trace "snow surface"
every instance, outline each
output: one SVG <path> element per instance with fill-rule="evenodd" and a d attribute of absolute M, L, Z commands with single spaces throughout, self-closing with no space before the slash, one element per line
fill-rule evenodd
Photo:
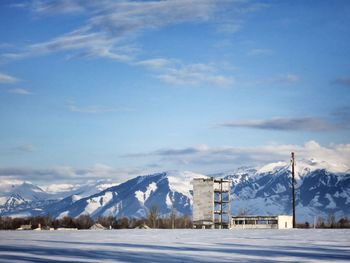
<path fill-rule="evenodd" d="M 329 209 L 336 208 L 336 204 L 333 199 L 331 195 L 328 193 L 324 196 L 329 200 L 329 204 L 325 207 L 327 208 L 331 208 Z"/>
<path fill-rule="evenodd" d="M 295 175 L 297 180 L 303 179 L 306 175 L 313 171 L 318 170 L 324 170 L 340 175 L 344 174 L 348 172 L 348 167 L 342 164 L 337 163 L 333 163 L 326 161 L 318 160 L 314 158 L 309 159 L 303 159 L 295 161 Z M 270 173 L 276 173 L 281 170 L 286 169 L 291 171 L 290 163 L 280 161 L 278 162 L 270 163 L 263 166 L 259 169 L 257 169 L 256 175 Z"/>
<path fill-rule="evenodd" d="M 3 193 L 10 192 L 12 189 L 13 188 L 20 185 L 24 183 L 26 181 L 15 180 L 11 180 L 1 179 L 0 189 L 0 193 Z"/>
<path fill-rule="evenodd" d="M 88 203 L 84 210 L 85 211 L 80 214 L 88 214 L 93 215 L 98 209 L 106 204 L 112 200 L 113 196 L 114 195 L 110 192 L 106 192 L 103 196 L 100 196 L 89 199 L 87 202 Z"/>
<path fill-rule="evenodd" d="M 147 188 L 145 192 L 143 192 L 139 190 L 135 192 L 135 196 L 139 201 L 140 203 L 144 204 L 150 196 L 151 194 L 157 190 L 157 185 L 154 181 L 147 186 Z"/>
<path fill-rule="evenodd" d="M 171 191 L 180 193 L 186 196 L 192 200 L 192 196 L 190 192 L 193 188 L 191 182 L 194 178 L 207 178 L 208 176 L 201 174 L 195 173 L 188 171 L 181 172 L 179 171 L 168 171 L 167 174 L 168 175 L 169 187 Z"/>
<path fill-rule="evenodd" d="M 282 168 L 288 165 L 286 162 L 277 162 L 275 163 L 271 163 L 264 166 L 260 168 L 257 172 L 258 173 L 266 173 L 281 169 Z"/>
<path fill-rule="evenodd" d="M 67 231 L 0 231 L 0 262 L 7 262 L 350 262 L 350 230 L 303 230 L 299 229 L 285 230 L 155 230 L 133 229 L 135 230 Z"/>

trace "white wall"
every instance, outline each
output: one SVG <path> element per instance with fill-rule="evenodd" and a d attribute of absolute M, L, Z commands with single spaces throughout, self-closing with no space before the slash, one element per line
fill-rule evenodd
<path fill-rule="evenodd" d="M 288 229 L 293 228 L 293 217 L 291 216 L 283 215 L 279 215 L 278 218 L 278 228 L 281 229 Z"/>
<path fill-rule="evenodd" d="M 278 216 L 261 216 L 262 221 L 263 220 L 276 220 L 279 222 L 276 224 L 234 224 L 235 219 L 236 220 L 249 220 L 247 219 L 253 220 L 257 220 L 258 216 L 256 219 L 249 217 L 246 218 L 243 216 L 238 219 L 236 218 L 232 218 L 231 221 L 231 229 L 282 229 L 289 229 L 293 228 L 292 222 L 293 220 L 292 216 L 284 215 L 280 215 Z"/>
<path fill-rule="evenodd" d="M 213 222 L 214 220 L 214 182 L 212 181 L 194 180 L 192 181 L 193 187 L 193 221 L 206 220 Z"/>

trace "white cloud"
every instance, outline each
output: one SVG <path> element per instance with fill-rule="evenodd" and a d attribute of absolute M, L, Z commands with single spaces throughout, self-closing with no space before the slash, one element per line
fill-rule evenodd
<path fill-rule="evenodd" d="M 173 61 L 165 58 L 155 58 L 153 59 L 148 59 L 139 61 L 134 64 L 136 65 L 143 66 L 147 68 L 154 69 L 161 69 L 171 65 L 176 62 Z"/>
<path fill-rule="evenodd" d="M 230 169 L 245 165 L 264 165 L 271 162 L 282 161 L 288 161 L 290 157 L 290 152 L 295 152 L 298 160 L 306 160 L 315 159 L 326 162 L 333 171 L 338 172 L 347 172 L 350 168 L 350 144 L 331 144 L 327 146 L 323 146 L 315 141 L 307 141 L 304 145 L 282 144 L 270 144 L 254 147 L 234 147 L 230 146 L 216 147 L 210 147 L 206 145 L 195 146 L 193 147 L 173 149 L 174 148 L 162 149 L 152 152 L 141 154 L 136 154 L 124 156 L 128 158 L 158 158 L 157 162 L 185 169 L 189 169 L 210 170 L 214 172 L 218 172 L 222 169 Z"/>
<path fill-rule="evenodd" d="M 39 14 L 48 14 L 61 13 L 66 14 L 80 12 L 84 11 L 84 9 L 83 5 L 81 5 L 80 1 L 62 0 L 58 1 L 33 1 L 30 3 L 24 3 L 20 6 L 18 7 L 28 7 L 32 8 L 32 10 Z"/>
<path fill-rule="evenodd" d="M 196 68 L 200 64 L 173 65 L 174 59 L 150 58 L 141 60 L 136 57 L 135 50 L 132 46 L 134 42 L 140 34 L 168 26 L 183 23 L 201 23 L 214 22 L 217 27 L 226 32 L 237 31 L 240 27 L 240 22 L 243 15 L 260 9 L 263 5 L 251 3 L 247 1 L 240 1 L 188 0 L 166 1 L 115 1 L 107 0 L 95 2 L 91 1 L 79 1 L 57 0 L 47 1 L 35 0 L 26 4 L 16 5 L 21 8 L 30 8 L 37 15 L 52 15 L 84 13 L 87 18 L 82 25 L 78 26 L 70 32 L 39 43 L 33 44 L 20 51 L 13 51 L 1 55 L 2 59 L 7 60 L 16 59 L 55 52 L 64 52 L 71 57 L 102 57 L 133 65 L 162 69 L 168 67 L 165 72 L 160 72 L 155 76 L 163 82 L 175 85 L 200 85 L 204 83 L 215 86 L 228 86 L 232 84 L 233 79 L 217 72 L 209 72 Z"/>
<path fill-rule="evenodd" d="M 28 95 L 32 93 L 27 89 L 19 88 L 15 88 L 13 89 L 9 89 L 8 92 L 11 93 L 21 95 Z"/>
<path fill-rule="evenodd" d="M 292 83 L 299 81 L 299 79 L 300 79 L 298 75 L 291 73 L 286 73 L 288 74 L 281 75 L 275 78 L 276 83 L 277 82 Z"/>
<path fill-rule="evenodd" d="M 7 74 L 3 73 L 0 72 L 0 83 L 14 83 L 20 80 L 18 80 L 18 79 L 14 77 Z"/>
<path fill-rule="evenodd" d="M 20 145 L 14 148 L 15 151 L 23 152 L 28 153 L 33 152 L 37 149 L 36 148 L 33 144 L 24 144 Z"/>
<path fill-rule="evenodd" d="M 217 73 L 217 69 L 213 66 L 208 64 L 199 63 L 197 64 L 191 64 L 168 68 L 162 73 L 156 77 L 167 84 L 185 86 L 202 86 L 200 85 L 219 87 L 226 87 L 232 85 L 234 81 L 232 77 L 230 77 Z"/>
<path fill-rule="evenodd" d="M 268 163 L 280 161 L 288 162 L 290 158 L 290 152 L 296 152 L 297 168 L 299 162 L 305 160 L 315 160 L 331 171 L 336 172 L 350 172 L 350 144 L 331 144 L 324 146 L 315 141 L 308 141 L 304 145 L 288 144 L 277 144 L 273 143 L 254 147 L 239 147 L 229 146 L 211 147 L 207 145 L 201 145 L 184 148 L 174 148 L 160 149 L 152 152 L 127 155 L 125 158 L 144 158 L 148 160 L 152 159 L 157 165 L 151 168 L 116 168 L 103 164 L 96 164 L 88 168 L 76 168 L 69 166 L 60 166 L 48 168 L 36 168 L 20 167 L 0 168 L 0 176 L 1 180 L 22 180 L 45 183 L 50 180 L 50 183 L 59 182 L 68 184 L 86 182 L 86 180 L 111 179 L 116 182 L 122 182 L 135 176 L 145 174 L 152 172 L 173 169 L 178 169 L 191 170 L 204 173 L 219 172 L 247 165 L 252 166 L 262 166 Z"/>
<path fill-rule="evenodd" d="M 298 75 L 294 73 L 286 73 L 284 74 L 278 74 L 270 76 L 260 77 L 247 82 L 248 85 L 256 86 L 265 85 L 278 85 L 280 86 L 285 85 L 285 86 L 294 84 L 300 81 L 301 77 Z"/>
<path fill-rule="evenodd" d="M 104 164 L 96 164 L 89 168 L 76 168 L 69 166 L 60 166 L 48 168 L 38 168 L 20 167 L 0 168 L 0 176 L 1 180 L 15 180 L 30 181 L 40 183 L 44 185 L 48 182 L 52 183 L 56 182 L 69 183 L 82 183 L 88 180 L 108 179 L 112 179 L 117 182 L 121 182 L 134 176 L 142 174 L 142 170 L 137 168 L 114 168 Z"/>
<path fill-rule="evenodd" d="M 320 117 L 309 117 L 289 118 L 285 117 L 283 118 L 262 119 L 252 120 L 253 119 L 231 121 L 221 124 L 220 126 L 232 128 L 248 128 L 268 130 L 291 131 L 300 131 L 323 132 L 332 131 L 343 128 L 348 128 L 341 122 L 332 122 Z"/>
<path fill-rule="evenodd" d="M 234 22 L 221 24 L 220 27 L 219 25 L 217 31 L 220 33 L 231 34 L 235 33 L 241 30 L 242 26 L 240 22 L 236 21 Z"/>
<path fill-rule="evenodd" d="M 142 66 L 152 71 L 156 78 L 167 84 L 179 86 L 203 86 L 226 87 L 232 85 L 234 81 L 233 77 L 224 75 L 223 73 L 219 73 L 219 71 L 222 71 L 222 66 L 219 66 L 212 63 L 208 64 L 201 63 L 187 64 L 179 60 L 163 58 L 156 58 L 154 59 L 142 60 L 135 63 L 135 65 Z"/>
<path fill-rule="evenodd" d="M 123 46 L 122 42 L 130 43 L 138 33 L 142 33 L 146 30 L 152 30 L 174 24 L 189 22 L 207 21 L 214 17 L 215 12 L 223 5 L 219 3 L 211 0 L 181 0 L 177 1 L 101 1 L 97 2 L 87 1 L 35 1 L 28 5 L 36 14 L 53 14 L 81 12 L 84 11 L 88 18 L 83 25 L 70 32 L 47 41 L 35 44 L 30 46 L 23 52 L 15 52 L 3 54 L 2 57 L 8 59 L 12 59 L 52 52 L 66 51 L 81 52 L 86 56 L 101 57 L 124 61 L 130 61 L 133 57 L 128 53 L 124 53 L 119 49 Z"/>
<path fill-rule="evenodd" d="M 129 48 L 122 45 L 115 46 L 119 39 L 114 39 L 107 36 L 103 33 L 95 32 L 85 32 L 85 30 L 78 30 L 55 38 L 48 41 L 35 44 L 28 46 L 24 52 L 2 54 L 1 57 L 5 59 L 19 59 L 36 55 L 42 55 L 55 52 L 63 52 L 65 51 L 80 57 L 99 57 L 106 58 L 123 62 L 129 62 L 133 60 L 133 56 L 132 54 L 134 50 L 131 47 Z"/>

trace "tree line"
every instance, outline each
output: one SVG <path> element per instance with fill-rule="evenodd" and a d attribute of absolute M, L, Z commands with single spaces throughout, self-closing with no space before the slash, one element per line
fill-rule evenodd
<path fill-rule="evenodd" d="M 350 228 L 350 221 L 347 216 L 345 216 L 336 221 L 336 217 L 332 214 L 330 214 L 326 220 L 324 217 L 319 216 L 313 224 L 306 222 L 302 224 L 297 224 L 297 227 L 300 228 L 314 228 L 312 227 L 319 228 L 332 228 L 330 229 L 337 228 Z"/>
<path fill-rule="evenodd" d="M 21 218 L 1 217 L 0 215 L 0 230 L 14 230 L 19 228 L 23 225 L 31 225 L 32 230 L 38 228 L 39 226 L 44 229 L 72 228 L 83 229 L 88 229 L 96 223 L 100 224 L 107 229 L 121 229 L 142 228 L 147 227 L 165 229 L 177 229 L 193 228 L 193 223 L 191 219 L 188 215 L 179 216 L 174 208 L 173 208 L 169 214 L 165 216 L 161 216 L 158 206 L 152 206 L 148 211 L 146 217 L 142 218 L 133 218 L 123 217 L 119 218 L 111 216 L 103 217 L 99 217 L 95 219 L 86 214 L 80 216 L 76 218 L 68 217 L 68 216 L 61 218 L 53 218 L 49 216 L 42 216 Z M 297 224 L 297 228 L 311 228 L 315 226 L 317 228 L 350 228 L 350 220 L 345 216 L 337 220 L 334 214 L 329 214 L 327 219 L 319 216 L 313 224 L 306 222 L 301 224 Z"/>
<path fill-rule="evenodd" d="M 53 218 L 49 216 L 43 216 L 19 218 L 4 217 L 0 217 L 0 230 L 15 230 L 24 225 L 31 225 L 31 229 L 37 229 L 39 226 L 43 229 L 50 229 L 67 228 L 88 229 L 96 223 L 100 224 L 107 229 L 126 229 L 147 227 L 164 229 L 179 228 L 192 228 L 193 226 L 191 218 L 187 215 L 183 215 L 181 216 L 177 215 L 176 210 L 172 209 L 170 213 L 166 216 L 160 216 L 159 210 L 156 206 L 152 206 L 149 210 L 145 218 L 132 218 L 124 217 L 118 218 L 111 216 L 103 217 L 99 217 L 95 219 L 91 218 L 90 215 L 85 214 L 75 218 L 67 216 L 60 218 Z"/>

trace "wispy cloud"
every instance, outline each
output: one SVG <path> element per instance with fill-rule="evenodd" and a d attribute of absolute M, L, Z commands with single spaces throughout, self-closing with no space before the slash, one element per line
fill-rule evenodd
<path fill-rule="evenodd" d="M 34 152 L 38 149 L 37 148 L 34 144 L 30 143 L 17 143 L 19 144 L 4 146 L 0 147 L 0 156 L 3 155 L 3 156 L 7 155 L 16 156 L 24 154 L 29 154 Z"/>
<path fill-rule="evenodd" d="M 176 86 L 205 86 L 224 87 L 231 86 L 234 82 L 233 77 L 224 74 L 224 69 L 219 65 L 212 63 L 203 63 L 187 64 L 179 60 L 164 58 L 158 58 L 154 59 L 142 60 L 135 63 L 136 65 L 144 67 L 152 72 L 155 77 L 165 83 Z"/>
<path fill-rule="evenodd" d="M 297 75 L 292 73 L 288 73 L 286 74 L 280 75 L 272 79 L 273 82 L 290 83 L 294 83 L 298 81 L 299 81 L 300 77 Z"/>
<path fill-rule="evenodd" d="M 96 57 L 101 57 L 124 61 L 130 61 L 132 58 L 129 53 L 123 53 L 123 42 L 129 45 L 136 35 L 147 30 L 152 30 L 169 25 L 193 21 L 206 21 L 213 17 L 215 13 L 221 5 L 212 0 L 196 0 L 188 1 L 181 0 L 179 1 L 101 1 L 97 2 L 85 1 L 37 1 L 31 2 L 28 6 L 37 14 L 55 14 L 80 12 L 84 11 L 88 18 L 81 26 L 70 32 L 47 41 L 35 44 L 28 47 L 26 51 L 3 54 L 3 58 L 11 59 L 54 52 L 65 51 L 82 53 L 87 56 Z"/>
<path fill-rule="evenodd" d="M 26 2 L 18 4 L 13 5 L 13 7 L 26 8 L 30 8 L 36 13 L 43 15 L 48 15 L 60 13 L 64 14 L 75 13 L 85 11 L 85 9 L 83 5 L 82 4 L 83 1 L 77 0 L 79 1 L 62 0 L 58 1 L 54 1 L 50 0 L 52 1 L 36 1 Z"/>
<path fill-rule="evenodd" d="M 0 168 L 0 178 L 5 179 L 11 179 L 41 182 L 45 184 L 48 182 L 52 183 L 52 182 L 79 183 L 86 182 L 86 180 L 90 180 L 105 179 L 111 178 L 114 180 L 120 180 L 121 183 L 126 179 L 128 179 L 132 176 L 139 175 L 143 171 L 136 168 L 117 169 L 107 165 L 98 163 L 93 166 L 89 168 L 76 168 L 69 166 L 58 166 L 50 168 L 40 168 L 18 167 Z"/>
<path fill-rule="evenodd" d="M 231 121 L 220 124 L 220 126 L 234 128 L 248 128 L 269 130 L 290 131 L 306 131 L 319 132 L 336 130 L 342 127 L 338 123 L 334 123 L 322 118 L 314 117 L 303 117 L 299 118 L 277 118 L 257 120 L 241 120 Z"/>
<path fill-rule="evenodd" d="M 339 120 L 344 122 L 348 122 L 350 125 L 350 106 L 343 106 L 345 107 L 340 107 L 335 110 L 332 112 L 332 116 L 333 116 Z"/>
<path fill-rule="evenodd" d="M 213 147 L 206 145 L 191 146 L 182 148 L 166 148 L 144 153 L 135 153 L 124 156 L 124 158 L 142 158 L 148 160 L 152 160 L 150 168 L 114 168 L 108 165 L 102 164 L 97 164 L 88 168 L 76 168 L 69 166 L 60 166 L 48 168 L 12 167 L 4 167 L 0 168 L 0 176 L 1 180 L 9 179 L 26 180 L 40 182 L 49 182 L 80 183 L 88 180 L 105 179 L 110 178 L 114 181 L 122 182 L 125 180 L 138 175 L 146 174 L 151 171 L 161 171 L 161 169 L 167 169 L 171 168 L 199 171 L 207 173 L 214 172 L 218 172 L 245 165 L 256 166 L 260 166 L 265 165 L 270 162 L 283 161 L 288 162 L 290 156 L 290 152 L 296 152 L 298 161 L 303 159 L 307 160 L 314 159 L 323 164 L 332 171 L 337 172 L 347 172 L 350 168 L 350 144 L 331 144 L 324 146 L 315 141 L 308 141 L 304 145 L 288 144 L 278 144 L 274 143 L 253 147 L 246 147 L 224 146 Z"/>
<path fill-rule="evenodd" d="M 260 85 L 277 85 L 282 86 L 282 85 L 286 86 L 294 84 L 299 82 L 301 78 L 300 76 L 294 73 L 292 73 L 288 72 L 290 73 L 277 74 L 275 75 L 256 78 L 256 79 L 248 82 L 248 84 L 255 86 Z"/>
<path fill-rule="evenodd" d="M 22 144 L 24 145 L 20 145 L 13 148 L 14 151 L 25 153 L 30 153 L 35 151 L 36 149 L 36 147 L 32 144 Z"/>
<path fill-rule="evenodd" d="M 347 172 L 350 168 L 350 144 L 331 144 L 327 146 L 323 146 L 315 141 L 307 141 L 304 145 L 282 144 L 271 144 L 254 147 L 235 147 L 231 146 L 217 147 L 210 147 L 206 145 L 202 145 L 184 148 L 170 148 L 157 150 L 153 152 L 135 154 L 124 156 L 130 158 L 146 158 L 157 157 L 159 163 L 170 165 L 187 169 L 192 168 L 202 169 L 212 167 L 212 171 L 217 172 L 221 169 L 231 169 L 235 166 L 250 165 L 265 165 L 266 163 L 280 161 L 288 161 L 291 151 L 297 152 L 298 160 L 305 159 L 316 159 L 320 161 L 326 161 L 331 169 L 336 172 Z"/>
<path fill-rule="evenodd" d="M 18 88 L 12 88 L 14 89 L 9 89 L 8 92 L 13 94 L 22 95 L 28 95 L 32 94 L 28 89 Z"/>
<path fill-rule="evenodd" d="M 241 26 L 240 22 L 245 14 L 259 10 L 264 6 L 246 1 L 239 1 L 189 0 L 167 1 L 116 1 L 106 0 L 97 2 L 91 1 L 55 1 L 47 1 L 36 0 L 16 6 L 22 8 L 28 8 L 38 15 L 83 14 L 87 17 L 83 24 L 71 31 L 43 42 L 33 44 L 26 47 L 21 51 L 14 51 L 5 53 L 0 56 L 3 60 L 17 59 L 56 52 L 64 52 L 71 57 L 99 57 L 111 59 L 131 65 L 142 66 L 154 69 L 168 67 L 155 76 L 160 80 L 171 85 L 187 85 L 196 86 L 204 83 L 215 86 L 230 86 L 233 79 L 212 70 L 204 71 L 201 63 L 193 64 L 171 65 L 167 62 L 173 63 L 174 59 L 153 58 L 139 59 L 135 54 L 133 44 L 138 36 L 148 31 L 157 29 L 172 25 L 184 23 L 206 23 L 214 20 L 220 30 L 233 32 L 239 30 Z"/>
<path fill-rule="evenodd" d="M 237 32 L 241 30 L 242 26 L 241 22 L 239 21 L 235 21 L 230 23 L 225 23 L 218 26 L 217 31 L 220 33 L 228 34 L 232 34 Z"/>
<path fill-rule="evenodd" d="M 167 156 L 186 155 L 196 154 L 198 153 L 207 151 L 210 148 L 206 145 L 201 145 L 197 146 L 178 149 L 168 148 L 170 149 L 160 149 L 150 153 L 134 153 L 121 156 L 127 158 L 132 157 L 130 158 L 137 157 L 145 157 L 151 155 Z"/>
<path fill-rule="evenodd" d="M 176 62 L 174 61 L 169 59 L 163 58 L 155 58 L 151 59 L 142 60 L 135 62 L 135 65 L 142 66 L 152 69 L 162 69 L 169 66 L 174 64 Z"/>
<path fill-rule="evenodd" d="M 10 75 L 3 73 L 0 72 L 0 83 L 14 83 L 18 81 L 20 80 Z"/>
<path fill-rule="evenodd" d="M 339 85 L 347 86 L 350 87 L 350 77 L 348 76 L 341 76 L 343 77 L 339 77 L 334 80 L 333 81 L 332 83 Z"/>
<path fill-rule="evenodd" d="M 67 108 L 72 112 L 82 113 L 93 114 L 105 113 L 112 112 L 121 112 L 130 111 L 132 110 L 128 108 L 118 107 L 108 107 L 96 105 L 82 106 L 77 106 L 74 102 L 70 101 L 68 102 L 67 103 Z"/>
<path fill-rule="evenodd" d="M 238 2 L 230 1 L 226 2 L 235 4 L 235 8 L 224 8 L 220 14 L 220 18 L 218 20 L 217 29 L 217 33 L 230 35 L 239 32 L 243 27 L 245 22 L 244 15 L 249 13 L 253 13 L 259 10 L 267 8 L 269 5 L 262 3 L 256 3 L 248 1 L 236 1 Z M 223 2 L 225 1 L 220 1 Z"/>
<path fill-rule="evenodd" d="M 78 56 L 91 57 L 99 57 L 111 59 L 123 62 L 128 62 L 132 60 L 132 55 L 130 51 L 122 46 L 114 47 L 114 45 L 117 41 L 117 39 L 110 38 L 104 33 L 85 32 L 83 31 L 76 31 L 56 38 L 49 41 L 37 44 L 31 45 L 28 52 L 23 54 L 24 56 L 38 54 L 44 54 L 48 53 L 64 51 L 71 52 L 78 52 Z"/>
<path fill-rule="evenodd" d="M 157 78 L 164 82 L 168 84 L 174 85 L 187 86 L 200 86 L 202 85 L 218 87 L 226 87 L 231 85 L 234 83 L 234 79 L 232 77 L 226 76 L 217 72 L 217 68 L 209 64 L 189 64 L 176 67 L 170 67 L 165 69 L 161 74 L 157 75 Z"/>

